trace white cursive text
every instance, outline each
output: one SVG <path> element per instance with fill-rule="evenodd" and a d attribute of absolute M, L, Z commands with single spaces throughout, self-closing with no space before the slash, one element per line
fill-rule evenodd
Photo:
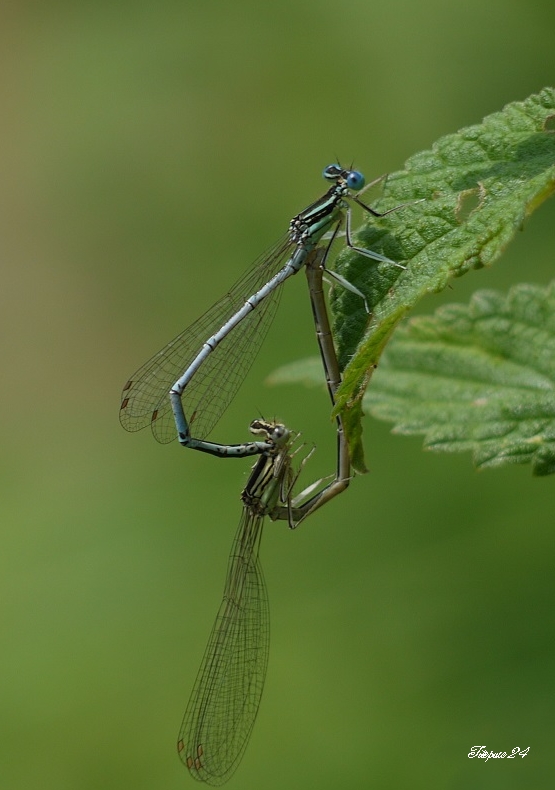
<path fill-rule="evenodd" d="M 520 747 L 514 747 L 510 755 L 505 752 L 498 752 L 488 751 L 485 745 L 477 745 L 472 747 L 470 752 L 468 755 L 469 758 L 477 758 L 486 760 L 493 759 L 500 759 L 504 758 L 508 759 L 512 759 L 518 756 L 523 758 L 528 754 L 530 747 L 521 750 Z"/>

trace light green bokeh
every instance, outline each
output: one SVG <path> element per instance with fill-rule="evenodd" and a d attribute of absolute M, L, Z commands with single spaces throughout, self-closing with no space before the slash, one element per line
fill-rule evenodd
<path fill-rule="evenodd" d="M 1 574 L 0 787 L 9 790 L 143 790 L 194 787 L 175 754 L 175 736 L 218 604 L 248 462 L 219 461 L 121 431 L 117 418 L 121 386 L 137 366 L 208 307 L 262 250 L 283 233 L 290 217 L 324 190 L 320 170 L 337 157 L 356 164 L 368 177 L 401 167 L 405 158 L 446 134 L 554 82 L 553 3 L 327 2 L 266 3 L 163 2 L 153 3 L 21 3 L 2 13 L 1 36 L 2 307 L 3 413 Z M 270 523 L 261 547 L 273 614 L 269 677 L 251 744 L 230 788 L 482 789 L 547 788 L 553 775 L 554 552 L 551 479 L 533 480 L 525 467 L 475 474 L 467 457 L 422 455 L 419 440 L 390 437 L 386 427 L 366 419 L 366 444 L 371 473 L 295 533 Z M 223 441 L 242 441 L 252 417 L 277 415 L 319 448 L 306 474 L 325 474 L 334 467 L 334 439 L 325 392 L 261 385 L 273 368 L 316 351 L 305 285 L 302 277 L 287 284 L 275 325 L 246 384 L 213 435 Z M 473 290 L 525 281 L 545 283 L 553 278 L 553 204 L 546 204 L 496 267 L 453 282 L 453 290 L 426 300 L 418 311 L 431 311 L 443 301 L 466 301 Z M 474 743 L 499 751 L 531 746 L 528 758 L 484 763 L 466 758 Z"/>

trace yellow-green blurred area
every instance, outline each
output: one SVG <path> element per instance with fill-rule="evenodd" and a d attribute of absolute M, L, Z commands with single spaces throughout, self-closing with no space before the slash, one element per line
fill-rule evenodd
<path fill-rule="evenodd" d="M 215 301 L 262 251 L 284 233 L 290 218 L 325 190 L 321 169 L 338 158 L 363 170 L 368 178 L 401 168 L 405 159 L 440 137 L 554 83 L 553 0 L 444 3 L 437 0 L 238 2 L 31 2 L 3 3 L 0 22 L 2 333 L 1 571 L 0 790 L 166 790 L 195 786 L 175 754 L 177 731 L 218 605 L 250 461 L 217 459 L 155 442 L 150 434 L 127 435 L 118 424 L 119 392 L 132 372 Z M 291 533 L 283 523 L 267 524 L 261 552 L 271 602 L 272 642 L 267 683 L 251 743 L 230 787 L 299 790 L 311 788 L 486 790 L 552 787 L 555 764 L 553 741 L 555 554 L 552 478 L 534 480 L 526 466 L 475 474 L 469 457 L 423 454 L 420 439 L 391 437 L 387 426 L 365 419 L 365 442 L 372 473 L 354 480 L 350 490 Z M 226 442 L 243 441 L 252 418 L 278 416 L 318 449 L 304 472 L 304 482 L 332 471 L 336 457 L 326 391 L 267 387 L 262 381 L 276 367 L 317 352 L 304 277 L 287 282 L 276 322 L 245 385 L 210 438 Z M 474 289 L 553 279 L 553 201 L 532 216 L 503 259 L 491 269 L 468 275 L 418 307 L 428 313 L 445 301 L 466 301 Z M 473 744 L 498 752 L 531 747 L 526 758 L 483 761 L 467 758 Z"/>

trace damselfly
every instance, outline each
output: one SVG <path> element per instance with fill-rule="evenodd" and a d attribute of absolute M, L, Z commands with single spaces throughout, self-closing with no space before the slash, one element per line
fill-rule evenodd
<path fill-rule="evenodd" d="M 258 441 L 237 445 L 225 445 L 204 441 L 234 396 L 253 362 L 277 308 L 281 284 L 317 257 L 323 240 L 329 238 L 319 262 L 323 268 L 332 241 L 344 226 L 346 246 L 374 261 L 401 266 L 381 254 L 353 244 L 351 230 L 351 200 L 372 216 L 381 217 L 402 206 L 380 213 L 364 203 L 359 197 L 366 181 L 360 172 L 334 164 L 324 168 L 323 177 L 333 183 L 328 192 L 291 220 L 288 233 L 262 256 L 254 264 L 220 301 L 140 368 L 124 386 L 120 411 L 121 424 L 129 431 L 136 431 L 150 425 L 156 439 L 163 444 L 175 439 L 174 417 L 178 440 L 182 445 L 221 456 L 241 456 L 264 452 L 269 447 Z M 335 272 L 326 270 L 342 286 L 365 298 L 357 288 Z"/>
<path fill-rule="evenodd" d="M 332 489 L 333 483 L 302 505 L 306 490 L 292 500 L 292 491 L 298 475 L 292 468 L 292 445 L 296 436 L 281 424 L 257 420 L 250 425 L 251 432 L 263 436 L 268 447 L 256 462 L 242 495 L 243 510 L 230 555 L 223 597 L 187 707 L 178 738 L 178 754 L 193 777 L 212 785 L 222 785 L 236 769 L 246 748 L 259 707 L 267 670 L 269 651 L 269 604 L 259 556 L 259 550 L 264 518 L 286 519 L 291 527 L 315 509 L 317 497 L 325 497 Z M 317 487 L 317 482 L 307 491 Z"/>

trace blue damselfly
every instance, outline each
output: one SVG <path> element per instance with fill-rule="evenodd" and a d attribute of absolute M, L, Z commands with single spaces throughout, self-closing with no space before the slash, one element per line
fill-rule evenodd
<path fill-rule="evenodd" d="M 404 267 L 380 254 L 353 244 L 351 230 L 351 201 L 376 218 L 402 207 L 379 213 L 359 199 L 365 183 L 362 173 L 333 164 L 325 168 L 322 175 L 333 184 L 329 190 L 292 220 L 287 234 L 255 262 L 222 299 L 140 368 L 128 381 L 123 389 L 120 413 L 121 424 L 129 431 L 136 431 L 150 425 L 156 439 L 165 444 L 177 437 L 182 445 L 220 456 L 241 456 L 264 452 L 266 444 L 258 441 L 236 445 L 226 445 L 204 441 L 236 393 L 255 357 L 276 311 L 282 283 L 302 268 L 317 261 L 322 269 L 333 240 L 344 227 L 346 246 L 375 261 Z M 366 304 L 364 294 L 338 274 L 327 269 L 327 273 L 343 286 L 360 296 Z"/>

